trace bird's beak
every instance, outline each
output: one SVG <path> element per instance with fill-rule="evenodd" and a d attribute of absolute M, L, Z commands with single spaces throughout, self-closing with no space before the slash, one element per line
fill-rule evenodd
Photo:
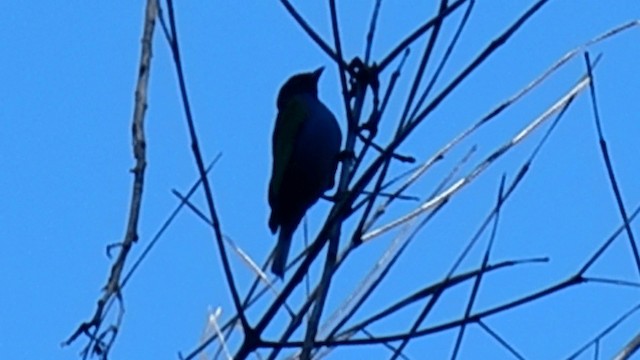
<path fill-rule="evenodd" d="M 321 66 L 312 73 L 314 77 L 316 80 L 317 81 L 321 75 L 324 70 L 324 66 Z"/>

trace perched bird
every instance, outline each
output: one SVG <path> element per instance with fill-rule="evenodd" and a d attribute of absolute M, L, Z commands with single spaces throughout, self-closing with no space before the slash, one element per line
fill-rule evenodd
<path fill-rule="evenodd" d="M 326 191 L 333 188 L 342 138 L 341 131 L 335 117 L 330 111 L 318 98 L 318 80 L 324 68 L 322 67 L 312 72 L 297 74 L 288 79 L 280 90 L 277 100 L 278 112 L 272 137 L 273 156 L 272 173 L 270 181 L 268 198 L 271 209 L 269 224 L 271 232 L 275 234 L 280 229 L 272 266 L 272 272 L 279 277 L 283 277 L 293 234 L 306 212 L 321 196 Z"/>

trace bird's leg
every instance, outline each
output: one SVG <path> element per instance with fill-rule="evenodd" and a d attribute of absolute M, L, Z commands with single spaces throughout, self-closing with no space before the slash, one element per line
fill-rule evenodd
<path fill-rule="evenodd" d="M 336 155 L 336 161 L 343 164 L 348 161 L 355 161 L 355 153 L 351 150 L 343 150 Z M 331 202 L 336 203 L 344 196 L 337 191 L 334 195 L 320 194 L 320 198 Z"/>
<path fill-rule="evenodd" d="M 375 108 L 368 120 L 361 125 L 360 124 L 359 133 L 360 137 L 363 131 L 367 131 L 369 134 L 369 138 L 373 138 L 376 137 L 378 130 L 378 126 L 380 119 L 381 112 Z"/>
<path fill-rule="evenodd" d="M 348 161 L 354 161 L 356 160 L 355 153 L 351 150 L 341 150 L 336 156 L 336 162 L 345 164 L 344 163 Z M 341 196 L 338 196 L 338 195 L 337 191 L 336 194 L 332 195 L 326 195 L 324 194 L 320 195 L 320 198 L 328 201 L 336 203 L 340 200 Z"/>

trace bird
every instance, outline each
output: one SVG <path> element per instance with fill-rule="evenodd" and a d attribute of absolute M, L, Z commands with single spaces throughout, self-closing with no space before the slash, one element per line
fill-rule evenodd
<path fill-rule="evenodd" d="M 316 71 L 297 74 L 289 78 L 280 89 L 277 99 L 277 115 L 272 136 L 272 171 L 269 183 L 268 200 L 271 211 L 268 224 L 272 234 L 279 232 L 271 269 L 272 273 L 282 279 L 285 269 L 293 235 L 307 210 L 316 203 L 323 194 L 334 187 L 342 139 L 342 135 L 338 122 L 332 113 L 318 98 L 318 81 L 324 69 L 320 67 Z"/>

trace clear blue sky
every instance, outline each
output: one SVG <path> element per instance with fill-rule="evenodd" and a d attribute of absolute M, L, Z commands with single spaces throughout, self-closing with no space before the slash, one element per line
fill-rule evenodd
<path fill-rule="evenodd" d="M 59 344 L 93 313 L 110 265 L 104 246 L 122 240 L 128 211 L 133 165 L 130 134 L 134 87 L 139 59 L 143 1 L 93 2 L 3 1 L 0 5 L 0 218 L 0 357 L 7 359 L 76 359 L 82 341 L 61 350 Z M 336 68 L 306 36 L 277 1 L 241 2 L 181 2 L 176 8 L 189 93 L 205 158 L 223 154 L 211 177 L 223 230 L 261 264 L 275 242 L 266 225 L 268 210 L 265 193 L 270 169 L 270 140 L 277 89 L 290 74 L 327 66 L 320 83 L 320 97 L 345 125 Z M 504 208 L 492 261 L 550 256 L 550 263 L 510 268 L 489 279 L 481 290 L 476 309 L 490 307 L 557 281 L 575 272 L 621 222 L 600 157 L 588 97 L 582 96 L 573 106 L 538 157 L 524 183 Z M 112 359 L 172 359 L 193 349 L 201 336 L 208 308 L 222 307 L 225 320 L 232 310 L 210 230 L 193 214 L 183 211 L 125 289 L 125 318 Z M 504 47 L 446 101 L 400 151 L 424 160 L 452 137 L 530 81 L 569 50 L 614 27 L 640 17 L 638 0 L 597 1 L 553 0 Z M 486 320 L 528 359 L 556 359 L 569 355 L 638 301 L 638 289 L 590 283 Z M 178 202 L 169 190 L 186 191 L 197 178 L 169 51 L 157 27 L 146 122 L 148 160 L 139 243 L 145 245 Z M 492 206 L 502 173 L 511 178 L 539 140 L 541 132 L 499 161 L 472 185 L 455 197 L 413 244 L 381 292 L 365 309 L 368 314 L 425 284 L 439 280 Z M 596 73 L 600 109 L 609 146 L 626 205 L 632 210 L 640 200 L 639 138 L 640 134 L 640 33 L 635 28 L 591 49 L 604 55 Z M 445 159 L 409 193 L 424 198 L 474 143 L 479 146 L 466 171 L 513 135 L 571 87 L 585 67 L 579 56 L 556 76 Z M 528 1 L 480 1 L 438 89 L 527 7 Z M 379 59 L 437 8 L 434 1 L 384 2 L 373 57 Z M 397 230 L 359 249 L 338 277 L 329 306 L 335 306 L 383 251 Z M 346 57 L 360 56 L 371 12 L 369 4 L 343 1 L 339 9 Z M 620 238 L 588 275 L 638 281 L 627 242 Z M 470 326 L 461 356 L 465 359 L 512 358 L 481 330 Z M 412 359 L 449 357 L 455 333 L 449 332 L 411 345 L 406 352 Z M 459 316 L 468 296 L 468 285 L 449 293 L 428 325 Z M 638 314 L 602 342 L 602 355 L 610 356 L 637 332 Z M 301 6 L 301 12 L 329 43 L 330 28 L 324 3 Z M 394 126 L 412 71 L 405 72 L 381 130 Z M 408 312 L 390 323 L 372 328 L 383 334 L 407 328 Z M 308 216 L 310 232 L 316 231 L 328 207 L 320 203 Z M 402 203 L 387 214 L 380 225 L 412 209 L 414 204 Z M 234 258 L 242 290 L 247 289 L 249 271 Z M 481 248 L 462 266 L 467 270 L 479 266 Z M 412 69 L 423 45 L 414 46 L 407 68 Z M 337 359 L 355 353 L 350 349 L 335 354 Z M 447 40 L 453 31 L 452 26 L 443 29 Z M 373 358 L 387 352 L 374 347 Z M 383 132 L 379 141 L 384 144 L 390 138 Z M 201 194 L 193 201 L 203 205 Z"/>

